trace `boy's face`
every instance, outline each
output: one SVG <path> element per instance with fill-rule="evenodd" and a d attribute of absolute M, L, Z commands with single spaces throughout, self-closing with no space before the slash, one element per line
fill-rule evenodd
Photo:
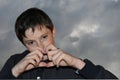
<path fill-rule="evenodd" d="M 27 29 L 25 32 L 26 37 L 23 38 L 23 41 L 27 49 L 31 52 L 39 48 L 41 50 L 45 52 L 47 46 L 51 44 L 54 45 L 54 39 L 55 33 L 55 29 L 53 29 L 52 33 L 51 30 L 43 26 L 40 30 L 40 26 L 38 24 L 37 27 L 36 25 L 33 33 L 32 28 Z"/>

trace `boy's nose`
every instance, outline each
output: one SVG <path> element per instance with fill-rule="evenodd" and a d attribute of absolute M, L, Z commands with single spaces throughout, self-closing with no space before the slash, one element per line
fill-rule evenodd
<path fill-rule="evenodd" d="M 40 49 L 43 54 L 46 53 L 44 47 L 45 46 L 41 43 L 39 43 L 37 47 Z"/>

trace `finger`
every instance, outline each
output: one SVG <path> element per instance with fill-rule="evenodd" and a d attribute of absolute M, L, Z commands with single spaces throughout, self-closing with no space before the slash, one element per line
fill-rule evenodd
<path fill-rule="evenodd" d="M 31 69 L 35 67 L 33 64 L 29 64 L 26 68 L 26 71 Z"/>
<path fill-rule="evenodd" d="M 37 66 L 39 64 L 40 60 L 39 56 L 37 55 L 39 54 L 35 54 L 34 53 L 33 58 L 37 63 Z"/>
<path fill-rule="evenodd" d="M 41 61 L 42 62 L 49 63 L 47 62 L 52 62 L 52 60 L 49 60 L 48 55 L 44 55 Z"/>
<path fill-rule="evenodd" d="M 29 55 L 25 58 L 28 59 L 33 59 L 36 63 L 36 67 L 38 63 L 39 65 L 40 59 L 38 55 L 39 54 L 32 54 L 30 55 Z"/>
<path fill-rule="evenodd" d="M 56 49 L 48 52 L 48 56 L 49 60 L 52 60 L 52 57 L 60 51 L 59 49 Z"/>
<path fill-rule="evenodd" d="M 59 49 L 60 48 L 57 48 L 53 49 L 48 49 L 48 51 L 55 51 Z"/>
<path fill-rule="evenodd" d="M 45 52 L 51 51 L 57 49 L 54 45 L 50 44 L 48 44 L 45 49 L 47 51 Z"/>
<path fill-rule="evenodd" d="M 20 62 L 18 62 L 15 66 L 18 68 L 19 72 L 23 72 L 27 70 L 31 70 L 30 69 L 35 67 L 36 63 L 35 60 L 27 57 L 23 58 Z M 32 66 L 28 67 L 31 63 Z"/>
<path fill-rule="evenodd" d="M 33 68 L 35 68 L 36 64 L 35 60 L 33 59 L 28 59 L 27 61 L 26 59 L 26 64 L 27 64 L 25 68 L 25 70 L 29 70 Z"/>
<path fill-rule="evenodd" d="M 48 54 L 48 59 L 51 60 L 52 60 L 52 58 L 55 53 L 55 51 L 50 51 L 52 52 L 48 52 L 47 56 Z"/>
<path fill-rule="evenodd" d="M 43 55 L 41 51 L 38 49 L 34 51 L 33 54 L 37 54 L 40 60 L 42 60 Z"/>
<path fill-rule="evenodd" d="M 61 54 L 60 51 L 56 51 L 58 52 L 53 56 L 52 60 L 55 65 L 57 65 L 57 61 L 56 63 L 57 58 L 59 58 Z"/>
<path fill-rule="evenodd" d="M 53 62 L 46 63 L 44 62 L 40 62 L 39 67 L 53 67 L 54 66 Z"/>
<path fill-rule="evenodd" d="M 48 55 L 45 55 L 42 57 L 42 61 L 48 60 Z"/>
<path fill-rule="evenodd" d="M 40 62 L 39 65 L 39 67 L 46 67 L 47 65 L 48 64 L 44 62 Z"/>
<path fill-rule="evenodd" d="M 53 67 L 54 65 L 54 63 L 53 62 L 49 62 L 47 65 L 47 67 Z"/>
<path fill-rule="evenodd" d="M 30 55 L 34 54 L 38 55 L 39 59 L 39 60 L 38 64 L 42 59 L 43 55 L 39 49 L 36 50 L 29 54 Z"/>
<path fill-rule="evenodd" d="M 59 52 L 57 57 L 56 58 L 56 65 L 58 68 L 60 64 L 63 59 L 63 56 L 61 52 Z"/>

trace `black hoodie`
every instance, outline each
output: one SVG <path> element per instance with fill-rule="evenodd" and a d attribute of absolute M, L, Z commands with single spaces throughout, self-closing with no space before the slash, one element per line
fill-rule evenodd
<path fill-rule="evenodd" d="M 0 73 L 0 79 L 117 79 L 117 77 L 115 76 L 110 72 L 106 70 L 101 66 L 99 65 L 95 65 L 90 61 L 87 59 L 84 60 L 84 61 L 86 64 L 82 70 L 77 70 L 73 68 L 69 67 L 63 67 L 55 68 L 57 67 L 45 68 L 35 68 L 25 72 L 18 77 L 16 78 L 13 76 L 11 70 L 15 64 L 16 64 L 24 57 L 30 52 L 26 51 L 21 54 L 16 54 L 12 56 L 8 59 L 6 63 L 2 69 Z"/>

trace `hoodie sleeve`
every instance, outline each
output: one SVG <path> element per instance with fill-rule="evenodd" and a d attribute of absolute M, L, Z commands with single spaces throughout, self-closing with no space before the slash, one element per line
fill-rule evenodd
<path fill-rule="evenodd" d="M 16 56 L 11 56 L 6 62 L 1 71 L 0 72 L 0 79 L 16 79 L 12 74 L 11 70 L 14 65 L 15 57 Z"/>
<path fill-rule="evenodd" d="M 110 72 L 105 69 L 101 66 L 99 65 L 95 65 L 90 61 L 87 59 L 84 60 L 84 61 L 86 64 L 82 70 L 78 70 L 78 74 L 81 75 L 87 79 L 119 79 L 117 77 Z"/>

